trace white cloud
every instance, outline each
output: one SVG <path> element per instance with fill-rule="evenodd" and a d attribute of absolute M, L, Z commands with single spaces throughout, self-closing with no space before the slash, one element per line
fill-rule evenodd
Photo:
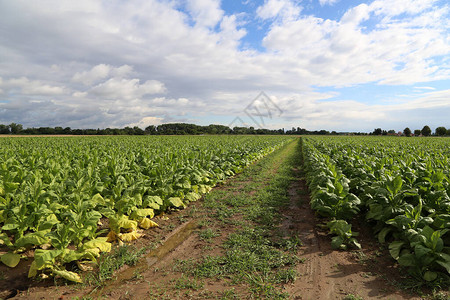
<path fill-rule="evenodd" d="M 222 18 L 224 14 L 223 10 L 221 10 L 220 5 L 220 0 L 191 0 L 187 2 L 187 7 L 189 11 L 197 26 L 209 28 L 213 28 L 219 23 Z"/>
<path fill-rule="evenodd" d="M 77 82 L 84 83 L 82 84 L 88 85 L 92 84 L 98 81 L 99 80 L 106 78 L 109 74 L 111 70 L 111 66 L 103 64 L 99 64 L 94 67 L 90 70 L 88 71 L 78 72 L 73 76 L 72 81 Z"/>
<path fill-rule="evenodd" d="M 319 0 L 320 5 L 322 6 L 329 5 L 333 5 L 338 2 L 340 1 L 338 0 Z"/>
<path fill-rule="evenodd" d="M 159 117 L 143 117 L 142 119 L 135 123 L 132 123 L 125 126 L 133 127 L 136 126 L 140 128 L 144 129 L 149 126 L 153 125 L 156 126 L 162 124 L 163 120 L 163 118 Z"/>
<path fill-rule="evenodd" d="M 141 84 L 139 79 L 122 79 L 112 78 L 95 86 L 89 90 L 89 93 L 101 98 L 110 99 L 123 99 L 128 100 L 137 98 L 141 98 L 146 95 L 156 94 L 160 94 L 166 91 L 164 84 L 158 81 L 154 80 L 149 80 Z"/>
<path fill-rule="evenodd" d="M 2 92 L 7 93 L 16 90 L 25 95 L 49 95 L 47 96 L 56 95 L 61 95 L 66 93 L 66 88 L 63 86 L 56 86 L 48 84 L 38 80 L 30 80 L 24 76 L 19 78 L 11 78 L 7 80 L 0 80 L 0 86 L 5 90 Z"/>
<path fill-rule="evenodd" d="M 289 0 L 265 0 L 264 4 L 258 7 L 256 12 L 258 16 L 262 19 L 266 20 L 268 19 L 279 18 L 284 21 L 288 21 L 297 18 L 300 14 L 302 8 L 298 5 Z"/>

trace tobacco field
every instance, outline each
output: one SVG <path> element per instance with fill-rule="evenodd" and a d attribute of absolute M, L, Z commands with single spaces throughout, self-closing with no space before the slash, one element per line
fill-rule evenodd
<path fill-rule="evenodd" d="M 13 268 L 23 259 L 33 258 L 28 276 L 33 277 L 40 275 L 61 277 L 74 282 L 82 282 L 78 272 L 66 268 L 67 264 L 76 264 L 81 271 L 94 264 L 101 253 L 110 251 L 112 242 L 125 243 L 138 239 L 143 231 L 159 225 L 151 219 L 168 211 L 184 208 L 190 202 L 197 200 L 219 182 L 242 171 L 245 167 L 281 146 L 292 138 L 280 136 L 191 136 L 187 137 L 173 136 L 109 137 L 25 137 L 0 139 L 0 260 L 8 266 Z"/>
<path fill-rule="evenodd" d="M 437 285 L 449 281 L 450 271 L 450 140 L 442 138 L 335 137 L 302 137 L 302 149 L 308 185 L 311 191 L 311 207 L 328 221 L 326 225 L 333 236 L 332 245 L 336 249 L 359 248 L 358 233 L 352 231 L 351 221 L 360 217 L 371 226 L 379 242 L 387 247 L 392 257 L 414 277 L 418 280 Z"/>

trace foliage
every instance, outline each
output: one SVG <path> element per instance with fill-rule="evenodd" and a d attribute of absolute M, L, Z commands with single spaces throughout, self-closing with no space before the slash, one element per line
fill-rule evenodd
<path fill-rule="evenodd" d="M 332 138 L 314 137 L 303 140 L 303 153 L 309 186 L 311 190 L 311 206 L 320 214 L 331 219 L 328 225 L 330 232 L 337 235 L 333 240 L 333 247 L 345 248 L 345 238 L 351 239 L 351 225 L 347 223 L 357 214 L 363 213 L 367 221 L 371 223 L 380 243 L 388 243 L 392 257 L 401 265 L 407 267 L 413 276 L 429 283 L 446 281 L 450 279 L 450 185 L 450 141 L 436 138 L 418 139 L 371 137 L 367 138 L 348 137 Z M 345 198 L 341 193 L 355 195 Z M 339 179 L 340 185 L 333 183 Z"/>
<path fill-rule="evenodd" d="M 19 263 L 23 252 L 34 248 L 34 260 L 30 267 L 29 276 L 34 276 L 43 271 L 77 282 L 81 280 L 78 274 L 66 270 L 64 265 L 76 261 L 80 268 L 85 263 L 95 263 L 101 252 L 109 252 L 113 241 L 130 242 L 141 236 L 141 230 L 159 225 L 151 219 L 156 215 L 170 210 L 183 209 L 189 202 L 197 200 L 215 185 L 228 177 L 240 172 L 248 165 L 279 147 L 290 138 L 276 136 L 260 137 L 256 136 L 162 137 L 127 137 L 5 138 L 0 141 L 0 154 L 3 159 L 0 163 L 0 245 L 9 251 L 0 257 L 1 261 L 12 268 Z M 104 223 L 109 224 L 109 229 L 101 229 Z"/>

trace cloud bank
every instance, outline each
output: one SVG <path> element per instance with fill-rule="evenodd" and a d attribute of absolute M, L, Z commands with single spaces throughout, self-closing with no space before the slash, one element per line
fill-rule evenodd
<path fill-rule="evenodd" d="M 121 127 L 133 124 L 141 127 L 172 121 L 229 124 L 261 90 L 275 98 L 285 114 L 267 127 L 305 127 L 309 129 L 351 130 L 371 130 L 373 126 L 420 126 L 437 122 L 447 127 L 445 113 L 450 113 L 449 89 L 450 77 L 450 7 L 444 0 L 377 0 L 345 8 L 339 18 L 319 17 L 321 7 L 341 5 L 341 1 L 319 1 L 316 15 L 305 10 L 306 2 L 283 0 L 266 0 L 244 12 L 232 12 L 224 10 L 219 0 L 166 1 L 146 0 L 128 2 L 120 1 L 41 1 L 37 3 L 19 0 L 0 2 L 0 123 L 17 122 L 27 126 L 68 126 L 76 128 Z M 382 102 L 353 95 L 347 99 L 338 98 L 342 90 L 353 86 L 377 86 L 380 90 L 387 86 L 410 87 L 408 96 L 394 95 Z M 254 37 L 254 27 L 265 28 L 260 38 L 244 48 L 242 39 Z"/>

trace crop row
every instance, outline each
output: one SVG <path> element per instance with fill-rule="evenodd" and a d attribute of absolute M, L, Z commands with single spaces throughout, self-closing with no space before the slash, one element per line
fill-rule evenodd
<path fill-rule="evenodd" d="M 61 276 L 69 280 L 81 282 L 79 274 L 65 270 L 65 264 L 75 261 L 82 270 L 90 263 L 94 263 L 101 252 L 109 252 L 113 241 L 129 242 L 139 237 L 142 229 L 158 226 L 152 219 L 155 215 L 174 209 L 184 208 L 190 201 L 195 201 L 219 182 L 239 172 L 249 164 L 280 147 L 289 138 L 272 136 L 264 137 L 252 137 L 248 136 L 230 137 L 219 136 L 167 137 L 125 137 L 5 138 L 0 141 L 0 226 L 1 261 L 11 267 L 16 266 L 28 250 L 34 250 L 34 258 L 29 271 L 30 278 L 44 272 Z"/>
<path fill-rule="evenodd" d="M 350 222 L 356 215 L 362 215 L 373 228 L 380 243 L 388 245 L 391 256 L 402 266 L 407 267 L 411 275 L 422 280 L 438 285 L 450 279 L 450 204 L 450 142 L 445 139 L 419 139 L 339 137 L 327 138 L 314 137 L 301 140 L 308 183 L 311 191 L 311 206 L 319 214 L 329 219 L 328 225 L 330 232 L 336 235 L 331 242 L 335 248 L 345 248 L 349 245 L 360 247 L 356 239 L 357 233 L 352 232 Z"/>

